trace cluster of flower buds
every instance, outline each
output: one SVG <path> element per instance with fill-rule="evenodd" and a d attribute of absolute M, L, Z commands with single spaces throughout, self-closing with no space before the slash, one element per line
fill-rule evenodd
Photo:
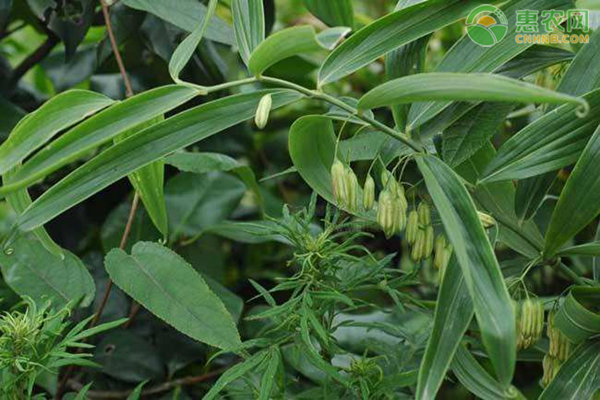
<path fill-rule="evenodd" d="M 401 231 L 406 227 L 406 215 L 408 204 L 405 194 L 403 185 L 395 180 L 392 174 L 387 171 L 383 171 L 381 178 L 382 182 L 384 188 L 379 195 L 379 204 L 377 212 L 377 222 L 382 229 L 386 236 L 388 238 Z"/>
<path fill-rule="evenodd" d="M 446 268 L 449 263 L 450 259 L 452 255 L 453 249 L 452 245 L 447 241 L 446 237 L 442 233 L 436 237 L 434 248 L 434 266 L 439 272 L 439 278 L 440 282 L 442 281 Z"/>
<path fill-rule="evenodd" d="M 359 187 L 358 180 L 353 170 L 349 166 L 345 166 L 339 159 L 336 159 L 331 168 L 333 191 L 334 197 L 337 205 L 351 212 L 355 212 L 358 211 L 359 197 Z"/>
<path fill-rule="evenodd" d="M 555 315 L 552 311 L 548 316 L 547 325 L 547 335 L 550 341 L 548 354 L 545 355 L 543 362 L 543 366 L 544 374 L 542 380 L 542 384 L 545 388 L 550 384 L 560 369 L 563 363 L 569 358 L 571 351 L 571 344 L 561 331 L 555 326 Z"/>
<path fill-rule="evenodd" d="M 272 95 L 268 94 L 264 96 L 260 100 L 255 116 L 255 122 L 256 126 L 260 129 L 264 129 L 268 122 L 269 116 L 272 106 Z"/>
<path fill-rule="evenodd" d="M 406 237 L 408 242 L 412 245 L 411 257 L 414 262 L 418 262 L 431 256 L 434 248 L 434 230 L 431 221 L 431 211 L 427 203 L 421 202 L 416 210 L 411 211 L 408 216 L 407 231 Z"/>
<path fill-rule="evenodd" d="M 537 299 L 527 299 L 517 303 L 515 301 L 517 340 L 517 345 L 518 349 L 524 349 L 528 348 L 534 343 L 538 341 L 542 336 L 544 324 L 544 303 Z"/>

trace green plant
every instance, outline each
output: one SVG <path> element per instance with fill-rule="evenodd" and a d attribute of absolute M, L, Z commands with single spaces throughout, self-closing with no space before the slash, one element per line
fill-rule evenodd
<path fill-rule="evenodd" d="M 593 398 L 600 388 L 599 244 L 600 32 L 581 23 L 591 2 L 522 0 L 498 1 L 459 0 L 395 1 L 232 0 L 0 1 L 0 83 L 0 176 L 1 296 L 7 309 L 30 297 L 28 312 L 7 314 L 2 321 L 2 375 L 10 392 L 63 397 L 69 388 L 91 398 L 170 397 L 397 399 L 470 398 Z M 124 327 L 97 337 L 93 371 L 82 353 L 66 352 L 70 347 L 88 347 L 78 335 L 104 330 L 98 322 L 128 317 Z M 521 39 L 531 29 L 588 36 L 589 43 L 538 44 Z M 51 312 L 77 303 L 76 318 L 97 327 L 75 334 L 64 332 L 68 312 Z M 494 40 L 479 40 L 483 32 L 493 32 Z M 41 372 L 48 370 L 59 374 L 50 379 Z"/>

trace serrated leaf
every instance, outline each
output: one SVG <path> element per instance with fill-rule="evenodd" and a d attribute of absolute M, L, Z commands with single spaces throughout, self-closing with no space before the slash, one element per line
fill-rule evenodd
<path fill-rule="evenodd" d="M 396 11 L 375 21 L 361 29 L 329 55 L 319 71 L 319 86 L 336 81 L 352 73 L 374 61 L 388 52 L 450 24 L 465 16 L 474 8 L 483 3 L 473 0 L 432 0 Z"/>
<path fill-rule="evenodd" d="M 37 199 L 21 216 L 18 225 L 21 230 L 28 231 L 41 225 L 68 209 L 136 170 L 149 164 L 169 154 L 213 135 L 253 117 L 259 101 L 265 94 L 270 93 L 273 97 L 273 107 L 277 108 L 295 101 L 303 96 L 288 90 L 268 90 L 237 95 L 214 101 L 186 111 L 151 127 L 109 148 L 70 174 Z"/>
<path fill-rule="evenodd" d="M 224 349 L 237 348 L 241 343 L 234 321 L 222 302 L 211 290 L 199 274 L 176 253 L 158 244 L 146 242 L 140 242 L 134 246 L 130 255 L 119 249 L 115 249 L 108 253 L 105 260 L 105 266 L 113 282 L 148 310 L 181 332 L 198 341 Z"/>
<path fill-rule="evenodd" d="M 265 20 L 263 0 L 232 0 L 231 5 L 235 35 L 239 53 L 246 65 L 249 63 L 250 57 L 253 52 L 265 38 Z"/>
<path fill-rule="evenodd" d="M 504 385 L 508 385 L 512 379 L 516 358 L 516 327 L 513 306 L 492 247 L 482 226 L 472 199 L 461 181 L 451 169 L 437 158 L 430 156 L 417 157 L 417 163 L 445 228 L 446 236 L 450 240 L 474 304 L 476 318 L 482 333 L 483 342 L 498 377 Z"/>

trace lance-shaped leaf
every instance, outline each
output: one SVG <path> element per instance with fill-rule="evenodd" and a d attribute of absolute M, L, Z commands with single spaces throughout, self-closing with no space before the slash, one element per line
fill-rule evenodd
<path fill-rule="evenodd" d="M 483 2 L 472 0 L 431 0 L 426 2 L 398 10 L 379 19 L 366 26 L 357 32 L 334 51 L 330 55 L 323 64 L 319 73 L 319 86 L 336 81 L 352 73 L 365 66 L 391 51 L 452 23 L 465 16 L 474 8 Z"/>
<path fill-rule="evenodd" d="M 582 342 L 593 336 L 600 335 L 600 314 L 594 311 L 594 307 L 600 303 L 600 287 L 573 287 L 559 309 L 555 319 L 555 324 L 571 342 L 577 344 Z"/>
<path fill-rule="evenodd" d="M 520 181 L 517 186 L 515 202 L 515 211 L 521 223 L 530 219 L 534 216 L 541 205 L 548 191 L 551 187 L 556 179 L 557 175 L 556 172 L 549 172 L 549 173 Z"/>
<path fill-rule="evenodd" d="M 265 39 L 265 20 L 263 0 L 232 0 L 231 6 L 233 17 L 233 24 L 239 53 L 246 65 L 248 65 L 251 55 L 255 48 L 259 46 L 261 42 Z"/>
<path fill-rule="evenodd" d="M 487 73 L 493 73 L 500 69 L 503 65 L 528 49 L 532 44 L 517 43 L 516 38 L 519 28 L 517 21 L 519 11 L 524 10 L 540 11 L 547 10 L 564 10 L 572 7 L 572 0 L 515 0 L 505 3 L 502 9 L 508 20 L 507 22 L 508 30 L 505 38 L 493 46 L 489 47 L 483 47 L 476 43 L 466 34 L 445 56 L 441 63 L 436 67 L 435 72 Z M 449 101 L 427 101 L 413 104 L 409 114 L 409 130 L 414 130 L 419 126 L 429 121 L 453 103 Z M 543 31 L 542 19 L 538 18 L 538 30 Z M 520 68 L 526 68 L 528 63 L 521 63 Z"/>
<path fill-rule="evenodd" d="M 126 293 L 154 314 L 181 332 L 196 340 L 219 348 L 230 349 L 238 347 L 241 343 L 234 321 L 222 302 L 212 291 L 197 271 L 176 253 L 156 243 L 140 242 L 133 247 L 131 255 L 119 249 L 114 249 L 106 256 L 105 266 L 113 282 Z"/>
<path fill-rule="evenodd" d="M 544 253 L 546 257 L 552 257 L 567 241 L 593 221 L 600 213 L 600 164 L 598 160 L 600 156 L 600 126 L 588 144 L 568 180 L 561 194 L 557 205 L 553 212 L 547 232 Z"/>
<path fill-rule="evenodd" d="M 492 161 L 488 165 L 481 178 L 481 182 L 492 182 L 497 181 L 528 178 L 559 169 L 575 162 L 579 157 L 600 122 L 600 90 L 596 90 L 583 97 L 590 104 L 590 111 L 585 118 L 574 118 L 575 106 L 570 104 L 566 104 L 548 113 L 523 129 L 504 143 Z"/>
<path fill-rule="evenodd" d="M 70 174 L 38 198 L 21 216 L 18 221 L 18 227 L 26 232 L 37 227 L 134 171 L 151 163 L 175 151 L 197 142 L 253 117 L 260 100 L 265 94 L 273 94 L 273 107 L 277 108 L 295 101 L 302 97 L 299 93 L 287 90 L 265 90 L 237 95 L 214 101 L 186 111 L 151 127 L 109 148 Z"/>
<path fill-rule="evenodd" d="M 482 333 L 482 339 L 496 373 L 502 384 L 508 385 L 512 379 L 516 358 L 516 327 L 513 306 L 496 258 L 485 231 L 480 221 L 473 201 L 460 179 L 446 164 L 432 156 L 417 157 L 417 163 L 445 228 L 446 234 L 452 245 L 474 305 L 476 318 Z"/>
<path fill-rule="evenodd" d="M 339 26 L 343 26 L 352 28 L 354 25 L 354 12 L 352 2 L 352 0 L 330 0 L 326 1 L 318 0 L 304 0 L 304 3 L 310 12 L 331 27 Z"/>
<path fill-rule="evenodd" d="M 454 255 L 446 269 L 436 303 L 433 329 L 427 344 L 424 357 L 421 362 L 417 387 L 417 399 L 434 399 L 444 379 L 460 343 L 469 325 L 474 313 L 473 304 L 466 285 L 462 272 Z"/>
<path fill-rule="evenodd" d="M 556 104 L 570 103 L 579 105 L 582 112 L 586 112 L 589 106 L 585 100 L 572 96 L 553 91 L 531 84 L 499 75 L 485 74 L 443 73 L 423 73 L 393 80 L 376 87 L 361 98 L 358 105 L 359 109 L 369 109 L 397 104 L 403 104 L 427 100 L 446 100 L 532 103 L 536 102 Z"/>
<path fill-rule="evenodd" d="M 107 143 L 123 132 L 151 119 L 164 114 L 198 95 L 198 91 L 188 87 L 171 85 L 151 90 L 132 97 L 109 108 L 88 119 L 63 135 L 37 153 L 15 172 L 11 179 L 11 183 L 0 188 L 0 195 L 28 186 L 42 179 L 49 174 L 89 153 L 100 145 Z"/>
<path fill-rule="evenodd" d="M 102 94 L 81 90 L 70 90 L 54 97 L 49 100 L 37 110 L 23 118 L 16 126 L 9 137 L 0 147 L 0 174 L 4 174 L 17 165 L 29 155 L 53 138 L 56 134 L 115 102 Z"/>
<path fill-rule="evenodd" d="M 271 66 L 284 59 L 297 55 L 315 52 L 324 49 L 317 40 L 314 28 L 310 26 L 299 26 L 282 30 L 270 36 L 257 47 L 252 54 L 249 61 L 249 70 L 254 75 L 260 75 Z"/>
<path fill-rule="evenodd" d="M 600 388 L 600 340 L 585 343 L 578 347 L 569 358 L 561 367 L 558 373 L 547 388 L 541 394 L 538 400 L 570 400 L 591 399 Z"/>

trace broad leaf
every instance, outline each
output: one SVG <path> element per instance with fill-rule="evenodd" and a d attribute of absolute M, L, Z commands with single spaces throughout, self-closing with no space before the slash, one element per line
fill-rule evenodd
<path fill-rule="evenodd" d="M 273 97 L 273 107 L 277 108 L 298 100 L 302 96 L 289 90 L 268 90 L 241 94 L 214 101 L 186 111 L 151 127 L 113 146 L 70 174 L 37 199 L 19 219 L 18 224 L 20 229 L 26 231 L 36 228 L 63 212 L 134 171 L 175 151 L 181 149 L 253 117 L 260 99 L 269 92 Z"/>
<path fill-rule="evenodd" d="M 377 20 L 366 26 L 357 32 L 334 51 L 330 55 L 323 64 L 319 73 L 319 86 L 336 81 L 352 73 L 374 61 L 389 52 L 454 22 L 464 17 L 474 8 L 482 3 L 481 1 L 469 0 L 432 0 L 396 11 Z"/>
<path fill-rule="evenodd" d="M 354 25 L 354 12 L 352 2 L 352 0 L 330 0 L 326 1 L 318 0 L 304 0 L 304 3 L 310 12 L 331 27 L 339 26 L 343 26 L 352 28 Z"/>
<path fill-rule="evenodd" d="M 53 306 L 58 308 L 66 306 L 69 302 L 80 302 L 79 305 L 85 307 L 91 304 L 95 294 L 95 286 L 92 277 L 85 266 L 77 256 L 65 250 L 63 258 L 47 251 L 38 241 L 23 237 L 11 244 L 10 248 L 0 252 L 0 265 L 5 282 L 17 293 L 22 296 L 29 296 L 39 303 L 51 301 Z"/>
<path fill-rule="evenodd" d="M 466 285 L 462 272 L 454 255 L 446 269 L 437 299 L 432 333 L 429 338 L 423 359 L 420 366 L 416 397 L 420 399 L 434 399 L 444 379 L 452 361 L 455 353 L 469 325 L 474 313 L 473 304 Z"/>
<path fill-rule="evenodd" d="M 155 117 L 160 116 L 198 95 L 198 91 L 188 87 L 172 85 L 158 88 L 140 94 L 117 104 L 90 118 L 69 131 L 37 153 L 15 172 L 10 185 L 6 185 L 0 188 L 0 195 L 28 186 L 36 182 L 65 165 L 80 158 L 101 145 L 109 142 L 120 134 Z"/>
<path fill-rule="evenodd" d="M 251 54 L 265 38 L 265 20 L 263 0 L 232 0 L 231 6 L 233 17 L 234 30 L 239 53 L 246 65 L 248 65 Z"/>
<path fill-rule="evenodd" d="M 536 102 L 559 104 L 565 103 L 578 104 L 582 111 L 587 111 L 588 104 L 584 100 L 568 95 L 552 91 L 538 86 L 502 76 L 489 74 L 441 73 L 424 73 L 396 79 L 381 85 L 370 91 L 361 98 L 358 105 L 359 109 L 369 109 L 397 104 L 403 104 L 427 100 L 491 101 L 496 102 L 519 102 L 523 103 Z"/>
<path fill-rule="evenodd" d="M 177 254 L 166 248 L 155 243 L 141 242 L 134 246 L 130 255 L 119 249 L 114 249 L 106 256 L 105 266 L 113 282 L 129 295 L 151 312 L 178 330 L 194 339 L 219 348 L 228 349 L 239 347 L 240 339 L 234 321 L 220 299 L 212 292 L 199 274 Z"/>
<path fill-rule="evenodd" d="M 577 161 L 581 153 L 600 122 L 600 90 L 596 90 L 583 97 L 590 104 L 591 110 L 585 118 L 574 118 L 576 106 L 570 104 L 566 104 L 548 113 L 523 129 L 506 141 L 498 151 L 496 156 L 487 167 L 480 182 L 490 182 L 526 178 L 557 170 Z"/>
<path fill-rule="evenodd" d="M 476 318 L 482 333 L 483 342 L 500 381 L 507 386 L 512 379 L 516 358 L 516 337 L 515 316 L 511 300 L 491 245 L 478 217 L 474 203 L 460 179 L 450 168 L 437 158 L 431 156 L 417 157 L 417 163 L 445 228 L 446 234 L 453 246 L 455 255 L 462 270 L 466 284 L 474 304 Z"/>
<path fill-rule="evenodd" d="M 548 258 L 553 257 L 562 245 L 593 221 L 600 213 L 600 165 L 598 161 L 600 154 L 600 126 L 587 145 L 569 178 L 561 194 L 557 205 L 552 215 L 546 235 L 546 242 L 543 254 Z"/>
<path fill-rule="evenodd" d="M 17 165 L 29 155 L 42 146 L 60 132 L 102 109 L 111 105 L 114 101 L 100 94 L 82 90 L 72 90 L 60 94 L 52 98 L 34 112 L 28 115 L 19 122 L 12 132 L 10 136 L 0 147 L 0 174 L 4 174 Z"/>
<path fill-rule="evenodd" d="M 600 303 L 600 287 L 573 287 L 560 307 L 555 319 L 556 327 L 573 343 L 578 344 L 594 336 L 600 335 L 600 314 L 593 309 Z"/>
<path fill-rule="evenodd" d="M 585 343 L 578 347 L 565 363 L 561 367 L 558 373 L 551 383 L 544 391 L 539 398 L 541 400 L 570 400 L 591 399 L 597 392 L 600 388 L 600 341 L 596 340 Z"/>
<path fill-rule="evenodd" d="M 143 11 L 146 11 L 188 32 L 193 32 L 205 17 L 207 13 L 207 7 L 200 2 L 193 0 L 163 0 L 159 1 L 151 0 L 123 0 L 123 3 L 132 8 Z M 218 42 L 231 45 L 235 43 L 233 31 L 229 25 L 219 18 L 213 18 L 210 23 L 206 31 L 207 38 Z"/>

